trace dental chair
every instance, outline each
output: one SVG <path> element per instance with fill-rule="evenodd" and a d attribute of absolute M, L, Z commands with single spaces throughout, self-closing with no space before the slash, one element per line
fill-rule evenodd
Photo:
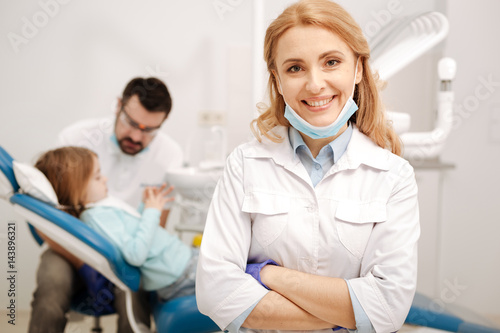
<path fill-rule="evenodd" d="M 116 286 L 125 292 L 127 315 L 131 326 L 134 332 L 149 332 L 145 326 L 136 322 L 133 313 L 131 298 L 131 292 L 138 290 L 140 282 L 140 273 L 138 268 L 130 265 L 124 260 L 119 250 L 106 239 L 76 218 L 56 208 L 47 202 L 51 202 L 50 195 L 43 191 L 43 186 L 39 187 L 35 176 L 15 171 L 14 160 L 0 145 L 0 196 L 8 201 L 14 206 L 14 210 L 24 217 L 29 223 L 30 229 L 39 244 L 43 241 L 35 231 L 39 230 L 74 255 L 95 269 Z M 174 299 L 165 303 L 153 302 L 153 316 L 157 332 L 186 333 L 198 333 L 221 332 L 216 324 L 209 318 L 198 311 L 195 296 L 191 295 Z M 95 315 L 108 314 L 104 312 Z M 94 331 L 100 331 L 99 327 Z"/>

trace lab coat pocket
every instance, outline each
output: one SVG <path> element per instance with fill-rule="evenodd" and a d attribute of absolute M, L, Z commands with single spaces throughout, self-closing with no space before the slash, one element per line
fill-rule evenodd
<path fill-rule="evenodd" d="M 268 246 L 276 240 L 283 231 L 287 225 L 290 207 L 290 198 L 282 195 L 262 192 L 252 192 L 244 196 L 244 198 L 242 210 L 251 214 L 252 224 L 252 233 L 255 238 L 260 244 L 264 248 Z"/>
<path fill-rule="evenodd" d="M 363 255 L 370 237 L 374 224 L 386 221 L 386 205 L 381 202 L 365 202 L 345 201 L 339 203 L 335 215 L 335 222 L 337 231 L 340 241 L 345 248 L 357 258 L 361 259 Z"/>

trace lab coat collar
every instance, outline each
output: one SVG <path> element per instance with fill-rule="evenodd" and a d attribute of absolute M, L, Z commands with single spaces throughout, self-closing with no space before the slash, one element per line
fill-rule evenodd
<path fill-rule="evenodd" d="M 249 148 L 245 155 L 248 158 L 268 158 L 273 160 L 276 164 L 281 166 L 298 174 L 302 168 L 305 173 L 304 167 L 300 168 L 300 161 L 299 157 L 295 155 L 288 136 L 288 127 L 282 126 L 277 126 L 270 131 L 277 136 L 284 139 L 280 142 L 274 142 L 265 137 L 262 137 L 262 142 L 257 142 Z"/>
<path fill-rule="evenodd" d="M 357 169 L 361 164 L 381 170 L 389 170 L 390 166 L 389 160 L 390 152 L 378 146 L 367 136 L 359 131 L 356 125 L 353 125 L 353 131 L 351 139 L 346 151 L 337 163 L 332 167 L 331 172 L 339 171 L 343 169 Z"/>
<path fill-rule="evenodd" d="M 353 124 L 353 131 L 351 139 L 346 151 L 342 156 L 326 174 L 329 174 L 343 170 L 358 168 L 361 164 L 381 170 L 389 170 L 389 156 L 390 152 L 378 146 L 368 137 L 359 131 L 356 125 Z M 254 145 L 247 152 L 246 157 L 251 158 L 270 158 L 277 164 L 282 166 L 297 173 L 300 160 L 294 153 L 288 137 L 288 128 L 284 126 L 277 126 L 271 131 L 283 139 L 280 143 L 275 143 L 264 137 L 262 138 L 262 142 Z"/>
<path fill-rule="evenodd" d="M 246 156 L 250 157 L 261 158 L 270 158 L 274 160 L 276 164 L 283 165 L 287 164 L 290 159 L 295 160 L 300 160 L 296 158 L 289 140 L 288 131 L 288 127 L 282 126 L 275 126 L 270 132 L 276 136 L 283 139 L 281 142 L 274 142 L 270 140 L 266 137 L 262 136 L 262 141 L 253 145 Z"/>

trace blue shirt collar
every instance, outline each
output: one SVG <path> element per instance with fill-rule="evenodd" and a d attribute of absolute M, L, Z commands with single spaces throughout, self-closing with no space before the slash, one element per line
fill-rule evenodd
<path fill-rule="evenodd" d="M 327 154 L 331 149 L 333 159 L 333 163 L 336 163 L 344 153 L 346 150 L 351 138 L 353 130 L 352 124 L 349 123 L 348 128 L 339 136 L 337 138 L 321 149 L 320 153 L 317 158 L 321 155 Z M 288 132 L 289 130 L 289 140 L 294 152 L 294 159 L 297 155 L 298 149 L 305 149 L 312 159 L 312 155 L 310 151 L 299 132 L 294 128 L 290 126 Z"/>

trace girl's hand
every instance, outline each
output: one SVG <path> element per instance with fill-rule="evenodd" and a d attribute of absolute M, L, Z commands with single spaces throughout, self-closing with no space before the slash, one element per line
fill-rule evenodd
<path fill-rule="evenodd" d="M 148 191 L 150 190 L 148 189 L 153 189 L 153 191 L 161 191 L 165 190 L 166 186 L 166 184 L 165 183 L 161 183 L 163 184 L 159 187 L 153 186 L 146 186 L 144 189 L 142 198 L 142 202 L 146 203 L 145 202 L 146 200 L 149 196 Z"/>
<path fill-rule="evenodd" d="M 145 209 L 150 208 L 154 208 L 162 211 L 164 206 L 166 203 L 174 200 L 174 197 L 167 197 L 173 191 L 174 187 L 172 186 L 168 187 L 165 183 L 160 187 L 146 187 L 143 196 L 143 200 L 145 205 Z"/>
<path fill-rule="evenodd" d="M 146 203 L 145 202 L 146 200 L 149 196 L 149 189 L 153 189 L 153 190 L 155 193 L 164 191 L 166 196 L 167 195 L 171 193 L 175 187 L 171 186 L 168 188 L 165 187 L 168 186 L 164 183 L 161 183 L 163 184 L 159 187 L 155 186 L 149 186 L 145 187 L 143 193 L 142 202 Z"/>

